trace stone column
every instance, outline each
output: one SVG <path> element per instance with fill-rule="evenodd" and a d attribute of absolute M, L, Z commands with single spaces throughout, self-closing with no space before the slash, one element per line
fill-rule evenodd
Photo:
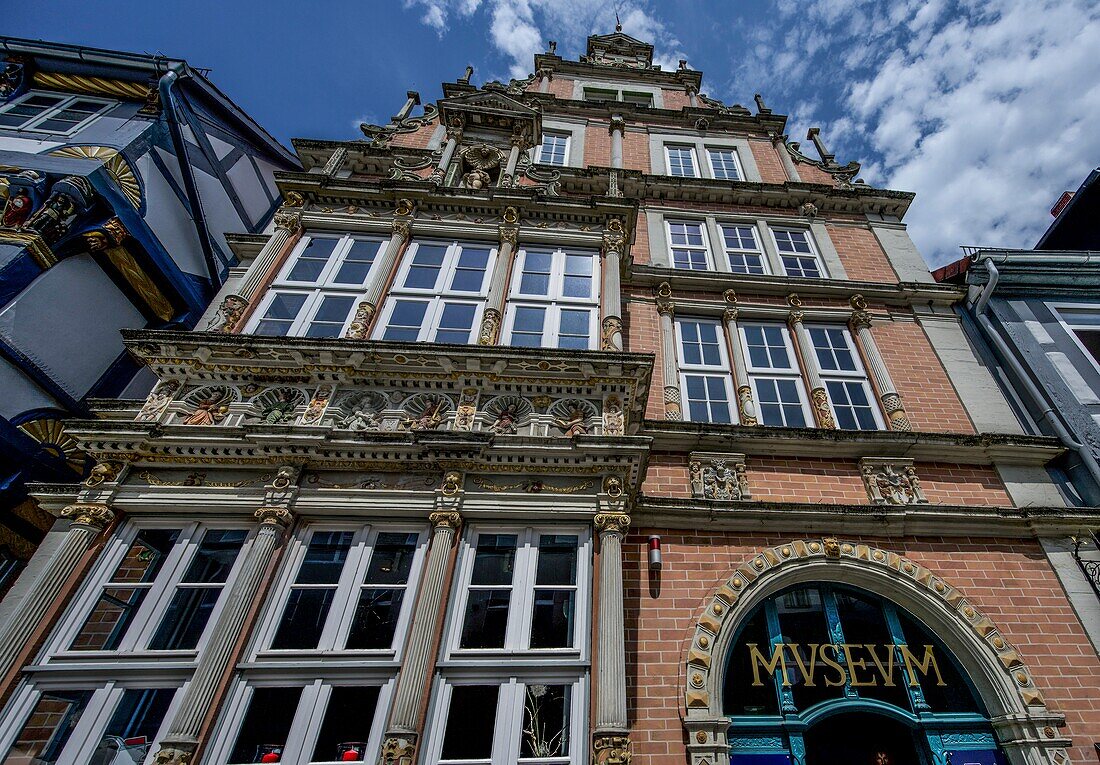
<path fill-rule="evenodd" d="M 293 518 L 291 508 L 298 492 L 296 482 L 301 469 L 293 466 L 283 466 L 266 490 L 265 503 L 253 514 L 260 526 L 230 589 L 222 595 L 225 599 L 222 610 L 198 659 L 196 669 L 187 687 L 184 697 L 155 758 L 156 765 L 188 765 L 197 749 L 203 724 L 214 705 L 218 688 L 228 669 L 235 645 L 246 628 L 246 619 L 252 608 L 264 574 Z"/>
<path fill-rule="evenodd" d="M 788 316 L 788 323 L 796 337 L 796 349 L 806 375 L 812 410 L 818 426 L 822 428 L 833 429 L 837 428 L 831 409 L 827 392 L 821 378 L 811 338 L 803 323 L 804 314 L 800 309 L 802 303 L 796 295 L 789 295 L 788 300 L 791 310 Z"/>
<path fill-rule="evenodd" d="M 866 310 L 867 303 L 861 295 L 852 296 L 851 303 L 854 310 L 850 320 L 850 327 L 856 337 L 878 392 L 890 429 L 898 431 L 912 431 L 912 426 L 903 407 L 903 402 L 894 385 L 871 332 L 871 316 Z"/>
<path fill-rule="evenodd" d="M 510 140 L 511 146 L 507 160 L 506 166 L 500 177 L 499 186 L 504 187 L 510 187 L 515 185 L 515 173 L 521 151 L 529 147 L 529 142 L 525 133 L 517 132 L 512 135 Z"/>
<path fill-rule="evenodd" d="M 732 290 L 727 290 L 724 294 L 726 305 L 723 315 L 734 376 L 740 424 L 748 426 L 758 426 L 758 420 L 750 382 L 739 336 L 737 323 L 738 311 L 736 293 Z"/>
<path fill-rule="evenodd" d="M 444 148 L 443 153 L 436 167 L 428 179 L 437 183 L 442 183 L 445 179 L 447 171 L 463 132 L 462 123 L 456 118 L 448 127 L 446 135 L 447 141 Z"/>
<path fill-rule="evenodd" d="M 610 152 L 611 168 L 621 169 L 623 165 L 623 141 L 625 129 L 625 120 L 621 115 L 615 114 L 610 117 L 609 131 L 611 143 Z"/>
<path fill-rule="evenodd" d="M 656 304 L 660 319 L 660 331 L 662 354 L 662 373 L 665 414 L 667 420 L 683 420 L 679 382 L 679 374 L 673 316 L 675 307 L 670 286 L 666 281 L 657 287 Z"/>
<path fill-rule="evenodd" d="M 543 93 L 548 93 L 552 76 L 552 69 L 548 68 L 541 68 L 536 72 L 539 82 L 538 92 Z"/>
<path fill-rule="evenodd" d="M 405 654 L 400 672 L 380 758 L 381 765 L 411 765 L 415 760 L 420 735 L 419 724 L 423 700 L 430 681 L 429 673 L 433 656 L 432 647 L 443 617 L 443 593 L 448 562 L 457 533 L 461 525 L 462 474 L 449 471 L 445 476 L 442 488 L 437 490 L 436 510 L 428 517 L 433 529 L 424 573 L 414 611 Z"/>
<path fill-rule="evenodd" d="M 274 215 L 275 228 L 272 234 L 248 269 L 236 293 L 228 295 L 222 300 L 218 314 L 220 321 L 208 329 L 211 331 L 230 334 L 236 329 L 248 306 L 255 296 L 289 241 L 300 229 L 300 211 L 284 207 Z"/>
<path fill-rule="evenodd" d="M 698 107 L 698 89 L 692 85 L 688 85 L 686 88 L 690 107 L 694 108 Z"/>
<path fill-rule="evenodd" d="M 612 751 L 629 752 L 629 738 L 626 681 L 622 560 L 622 542 L 631 522 L 626 510 L 622 478 L 610 477 L 604 481 L 604 491 L 600 498 L 600 511 L 593 519 L 600 543 L 599 586 L 595 631 L 597 636 L 596 673 L 593 682 L 596 703 L 595 730 L 593 741 L 593 761 L 597 764 L 630 761 L 614 758 Z"/>
<path fill-rule="evenodd" d="M 601 338 L 600 349 L 607 351 L 623 351 L 622 331 L 623 325 L 621 316 L 622 310 L 620 270 L 620 264 L 625 246 L 625 230 L 621 220 L 613 218 L 608 223 L 603 235 L 603 246 L 601 250 L 602 282 L 600 305 L 601 309 Z"/>
<path fill-rule="evenodd" d="M 389 279 L 404 245 L 410 237 L 414 210 L 413 201 L 406 199 L 402 199 L 397 202 L 392 223 L 392 233 L 374 267 L 376 276 L 368 287 L 364 299 L 358 304 L 354 318 L 345 335 L 346 338 L 362 340 L 369 337 L 372 321 Z"/>
<path fill-rule="evenodd" d="M 21 653 L 26 649 L 28 642 L 84 555 L 90 550 L 99 535 L 114 519 L 115 515 L 108 505 L 99 503 L 79 503 L 65 507 L 60 516 L 71 519 L 71 525 L 64 539 L 38 580 L 35 587 L 21 604 L 0 636 L 0 678 L 7 677 Z"/>
<path fill-rule="evenodd" d="M 498 343 L 505 304 L 508 279 L 514 259 L 515 250 L 518 240 L 518 213 L 514 207 L 507 207 L 503 215 L 503 224 L 499 227 L 500 243 L 498 254 L 491 277 L 486 306 L 482 320 L 478 338 L 478 345 L 494 345 Z"/>
<path fill-rule="evenodd" d="M 800 182 L 801 180 L 791 156 L 786 146 L 786 140 L 785 136 L 775 133 L 771 133 L 770 136 L 773 146 L 778 153 L 788 179 L 791 181 Z"/>

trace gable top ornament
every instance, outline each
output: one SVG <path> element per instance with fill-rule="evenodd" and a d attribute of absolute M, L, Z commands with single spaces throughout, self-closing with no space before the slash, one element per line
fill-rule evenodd
<path fill-rule="evenodd" d="M 541 115 L 538 109 L 533 108 L 516 99 L 503 86 L 499 88 L 483 89 L 441 99 L 437 105 L 444 124 L 461 124 L 467 130 L 512 134 L 518 132 L 533 136 L 541 135 Z"/>
<path fill-rule="evenodd" d="M 587 38 L 587 53 L 579 59 L 585 63 L 637 69 L 655 69 L 653 62 L 654 46 L 641 41 L 622 32 L 621 24 L 617 23 L 615 32 L 607 35 L 592 35 Z"/>

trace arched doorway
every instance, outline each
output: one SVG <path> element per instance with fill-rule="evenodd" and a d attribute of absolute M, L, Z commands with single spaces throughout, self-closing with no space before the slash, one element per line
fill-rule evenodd
<path fill-rule="evenodd" d="M 998 765 L 1005 760 L 995 742 L 989 716 L 964 669 L 939 638 L 910 613 L 886 598 L 844 584 L 804 583 L 782 590 L 758 604 L 739 624 L 726 663 L 723 685 L 723 711 L 729 721 L 730 765 Z"/>

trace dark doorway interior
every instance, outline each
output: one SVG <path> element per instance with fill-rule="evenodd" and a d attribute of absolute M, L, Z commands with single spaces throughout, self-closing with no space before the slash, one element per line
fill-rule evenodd
<path fill-rule="evenodd" d="M 922 765 L 922 759 L 918 753 L 912 730 L 902 723 L 877 714 L 861 712 L 852 712 L 829 717 L 809 729 L 804 737 L 808 765 Z"/>

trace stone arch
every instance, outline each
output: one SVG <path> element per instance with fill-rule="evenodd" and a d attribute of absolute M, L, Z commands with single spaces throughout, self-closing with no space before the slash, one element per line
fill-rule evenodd
<path fill-rule="evenodd" d="M 723 713 L 722 694 L 726 657 L 733 646 L 738 627 L 761 602 L 784 589 L 801 583 L 830 582 L 850 585 L 895 602 L 926 624 L 944 643 L 963 666 L 986 707 L 998 741 L 1014 765 L 1064 765 L 1069 761 L 1065 748 L 1070 742 L 1056 731 L 1065 716 L 1049 711 L 1026 663 L 991 620 L 945 579 L 900 554 L 865 544 L 828 538 L 794 541 L 761 550 L 735 567 L 731 575 L 711 594 L 692 629 L 681 666 L 684 694 L 681 712 L 687 732 L 691 765 L 719 765 L 728 761 L 727 720 Z"/>

